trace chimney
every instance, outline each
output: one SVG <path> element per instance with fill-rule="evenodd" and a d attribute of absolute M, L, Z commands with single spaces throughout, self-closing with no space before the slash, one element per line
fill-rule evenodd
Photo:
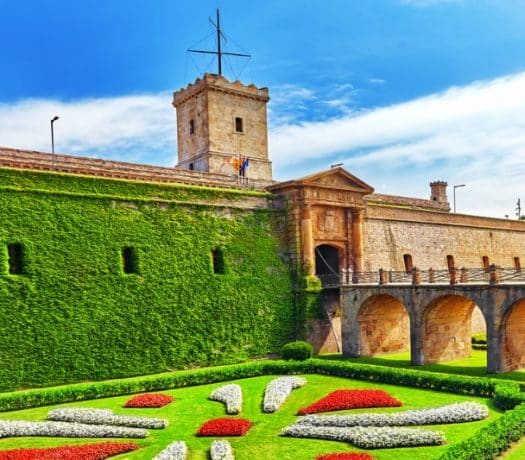
<path fill-rule="evenodd" d="M 430 183 L 431 195 L 430 199 L 435 202 L 439 204 L 444 208 L 449 211 L 450 210 L 450 206 L 448 202 L 446 191 L 447 186 L 447 182 L 443 181 L 435 181 Z"/>

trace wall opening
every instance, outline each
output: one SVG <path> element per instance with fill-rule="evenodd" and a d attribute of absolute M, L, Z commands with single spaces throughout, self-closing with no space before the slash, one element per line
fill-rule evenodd
<path fill-rule="evenodd" d="M 224 255 L 222 250 L 216 248 L 211 251 L 212 265 L 213 273 L 216 274 L 224 274 L 225 272 Z"/>
<path fill-rule="evenodd" d="M 316 275 L 339 275 L 339 249 L 331 245 L 323 244 L 316 247 L 315 252 Z"/>
<path fill-rule="evenodd" d="M 131 247 L 124 247 L 121 252 L 122 258 L 122 269 L 125 274 L 134 274 L 138 273 L 138 257 L 135 248 Z"/>
<path fill-rule="evenodd" d="M 194 163 L 189 163 L 189 170 L 194 170 Z"/>
<path fill-rule="evenodd" d="M 521 299 L 512 306 L 502 326 L 503 328 L 504 349 L 502 349 L 504 366 L 504 371 L 511 371 L 517 369 L 525 368 L 525 299 Z"/>
<path fill-rule="evenodd" d="M 515 269 L 517 272 L 521 272 L 521 267 L 520 258 L 518 257 L 514 257 L 514 263 Z"/>
<path fill-rule="evenodd" d="M 410 320 L 406 309 L 400 301 L 393 297 L 388 295 L 376 295 L 366 300 L 361 307 L 359 311 L 357 320 L 359 325 L 359 342 L 360 356 L 371 356 L 381 354 L 410 351 Z"/>
<path fill-rule="evenodd" d="M 404 254 L 403 256 L 405 271 L 407 274 L 412 273 L 413 269 L 413 263 L 412 256 L 409 254 Z"/>
<path fill-rule="evenodd" d="M 24 274 L 24 253 L 22 244 L 18 243 L 11 243 L 7 245 L 8 253 L 8 265 L 10 274 Z"/>
<path fill-rule="evenodd" d="M 189 130 L 190 134 L 194 134 L 195 130 L 195 124 L 194 119 L 191 119 L 189 122 Z"/>
<path fill-rule="evenodd" d="M 471 357 L 473 325 L 474 321 L 478 322 L 478 330 L 486 329 L 486 323 L 481 310 L 477 309 L 475 302 L 466 297 L 455 295 L 447 295 L 433 300 L 426 308 L 423 315 L 422 340 L 422 350 L 425 364 Z"/>
<path fill-rule="evenodd" d="M 451 271 L 455 268 L 455 264 L 454 257 L 453 255 L 447 255 L 447 266 L 449 271 Z"/>
<path fill-rule="evenodd" d="M 243 119 L 240 117 L 235 117 L 235 132 L 240 133 L 244 132 L 243 131 Z"/>
<path fill-rule="evenodd" d="M 483 269 L 487 272 L 489 271 L 490 264 L 489 257 L 487 256 L 483 256 L 482 259 L 482 265 Z"/>

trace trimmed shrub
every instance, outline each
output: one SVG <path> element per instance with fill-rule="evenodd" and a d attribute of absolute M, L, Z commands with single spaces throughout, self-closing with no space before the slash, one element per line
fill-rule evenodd
<path fill-rule="evenodd" d="M 282 351 L 282 358 L 285 360 L 292 360 L 303 361 L 308 359 L 312 357 L 313 351 L 313 347 L 309 343 L 302 341 L 298 341 L 294 342 L 291 342 L 283 346 Z"/>

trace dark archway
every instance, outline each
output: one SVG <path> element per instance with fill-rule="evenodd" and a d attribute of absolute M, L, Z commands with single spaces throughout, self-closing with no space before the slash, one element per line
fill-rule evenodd
<path fill-rule="evenodd" d="M 359 340 L 360 356 L 371 356 L 379 354 L 391 353 L 407 351 L 410 349 L 410 320 L 406 309 L 402 303 L 394 297 L 388 295 L 380 294 L 371 297 L 364 302 L 359 311 L 357 319 L 359 326 Z"/>
<path fill-rule="evenodd" d="M 330 275 L 339 275 L 339 251 L 337 247 L 325 244 L 321 244 L 315 248 L 315 262 L 316 274 L 317 276 Z"/>
<path fill-rule="evenodd" d="M 514 304 L 509 311 L 502 325 L 503 331 L 503 356 L 504 370 L 509 371 L 525 367 L 525 299 L 521 299 Z"/>
<path fill-rule="evenodd" d="M 425 364 L 471 357 L 472 324 L 472 315 L 476 306 L 475 302 L 469 298 L 457 295 L 446 295 L 433 300 L 426 308 L 423 317 L 422 332 L 423 344 L 422 349 Z"/>

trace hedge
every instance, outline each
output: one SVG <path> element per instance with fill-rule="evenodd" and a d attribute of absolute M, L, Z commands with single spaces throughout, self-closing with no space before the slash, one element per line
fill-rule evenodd
<path fill-rule="evenodd" d="M 12 410 L 70 402 L 169 389 L 206 384 L 271 374 L 323 374 L 368 381 L 483 397 L 493 397 L 495 406 L 504 410 L 511 409 L 525 401 L 525 394 L 521 393 L 517 382 L 443 374 L 407 369 L 401 369 L 371 365 L 314 359 L 303 361 L 270 361 L 264 360 L 240 364 L 181 371 L 124 379 L 84 383 L 6 393 L 0 393 L 0 411 Z"/>

